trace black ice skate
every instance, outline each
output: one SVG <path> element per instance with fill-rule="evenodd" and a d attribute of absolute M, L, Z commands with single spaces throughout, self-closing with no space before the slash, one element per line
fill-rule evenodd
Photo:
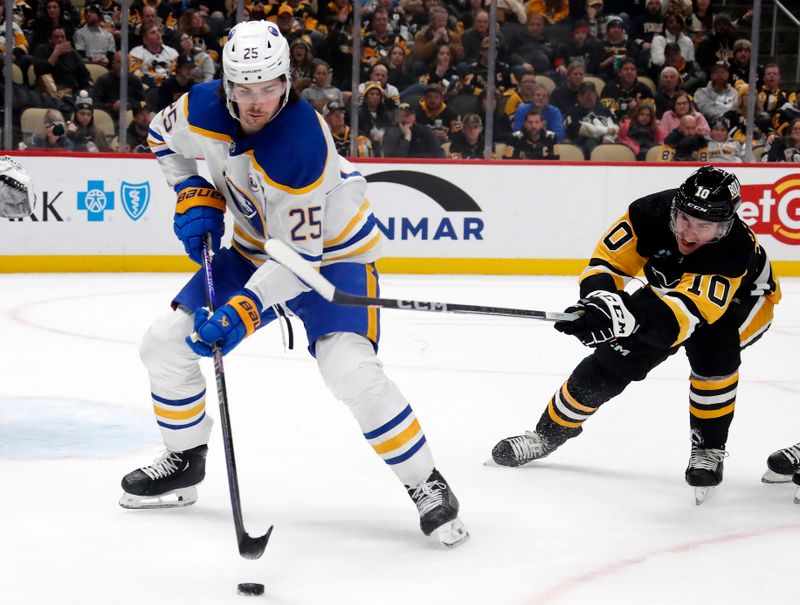
<path fill-rule="evenodd" d="M 552 445 L 535 431 L 526 431 L 523 435 L 506 438 L 497 443 L 492 450 L 492 458 L 496 464 L 503 466 L 516 467 L 545 457 L 557 449 L 558 445 Z"/>
<path fill-rule="evenodd" d="M 794 484 L 798 486 L 795 493 L 794 500 L 794 504 L 800 504 L 800 470 L 793 475 L 792 480 Z"/>
<path fill-rule="evenodd" d="M 702 504 L 711 490 L 721 483 L 723 477 L 724 459 L 729 454 L 722 448 L 712 448 L 704 449 L 693 445 L 689 463 L 685 475 L 687 483 L 694 488 L 696 505 Z"/>
<path fill-rule="evenodd" d="M 800 471 L 800 442 L 798 444 L 785 448 L 779 450 L 770 455 L 767 460 L 768 469 L 764 474 L 762 478 L 762 482 L 767 483 L 782 483 L 792 481 L 792 475 Z"/>
<path fill-rule="evenodd" d="M 434 468 L 427 480 L 413 487 L 406 486 L 409 495 L 417 507 L 420 517 L 420 526 L 423 533 L 427 536 L 434 534 L 441 543 L 448 547 L 454 547 L 464 542 L 469 538 L 469 534 L 458 516 L 459 502 L 440 473 Z"/>
<path fill-rule="evenodd" d="M 197 501 L 197 490 L 195 486 L 203 480 L 205 475 L 205 460 L 208 449 L 205 444 L 182 452 L 165 451 L 153 464 L 133 471 L 123 478 L 121 484 L 124 491 L 119 503 L 123 508 L 136 509 L 150 509 L 189 506 Z"/>

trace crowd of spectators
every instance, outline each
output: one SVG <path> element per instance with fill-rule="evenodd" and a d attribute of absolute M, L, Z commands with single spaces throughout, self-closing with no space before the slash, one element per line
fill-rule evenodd
<path fill-rule="evenodd" d="M 755 93 L 754 146 L 762 146 L 769 161 L 796 161 L 800 155 L 800 106 L 797 92 L 784 90 L 778 65 L 757 65 L 757 89 L 753 94 L 747 84 L 752 53 L 748 39 L 752 10 L 733 16 L 710 0 L 498 0 L 493 96 L 489 98 L 490 13 L 486 0 L 367 0 L 363 1 L 356 144 L 357 157 L 557 159 L 567 143 L 588 159 L 599 146 L 626 145 L 637 159 L 686 160 L 737 162 L 744 159 L 747 98 Z M 238 12 L 233 0 L 134 0 L 129 11 L 130 48 L 127 74 L 121 74 L 120 36 L 121 8 L 115 0 L 77 6 L 61 0 L 15 0 L 13 58 L 21 76 L 14 86 L 14 121 L 19 129 L 22 108 L 44 107 L 42 130 L 22 142 L 22 146 L 99 152 L 118 149 L 121 80 L 127 79 L 128 103 L 127 151 L 147 152 L 146 131 L 151 117 L 197 84 L 220 76 L 220 53 Z M 351 156 L 351 97 L 354 36 L 352 0 L 247 0 L 242 18 L 272 20 L 290 43 L 292 86 L 325 117 L 341 154 Z M 492 114 L 492 140 L 486 145 L 486 109 Z M 96 125 L 99 110 L 109 115 L 112 127 Z M 0 30 L 0 51 L 6 44 L 4 24 Z M 0 24 L 6 18 L 0 3 Z"/>

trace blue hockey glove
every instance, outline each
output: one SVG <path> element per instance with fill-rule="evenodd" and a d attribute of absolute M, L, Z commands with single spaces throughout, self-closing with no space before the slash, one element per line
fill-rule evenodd
<path fill-rule="evenodd" d="M 622 291 L 616 292 L 598 291 L 593 292 L 566 309 L 566 313 L 581 313 L 580 317 L 573 321 L 558 321 L 553 326 L 562 333 L 576 336 L 585 346 L 593 347 L 611 340 L 631 336 L 639 327 L 635 316 L 626 305 L 630 303 L 630 295 Z"/>
<path fill-rule="evenodd" d="M 224 214 L 226 206 L 225 198 L 211 183 L 199 176 L 193 176 L 174 188 L 178 194 L 176 210 L 174 218 L 174 232 L 183 244 L 186 252 L 190 258 L 198 264 L 202 264 L 202 245 L 206 233 L 211 234 L 212 246 L 212 251 L 216 252 L 220 249 L 221 238 L 224 233 Z"/>
<path fill-rule="evenodd" d="M 187 344 L 198 355 L 212 358 L 213 352 L 211 345 L 215 344 L 219 346 L 223 355 L 227 354 L 245 338 L 253 333 L 260 325 L 262 307 L 255 294 L 245 290 L 235 294 L 210 317 L 207 309 L 201 308 L 195 309 L 194 333 L 186 339 Z"/>

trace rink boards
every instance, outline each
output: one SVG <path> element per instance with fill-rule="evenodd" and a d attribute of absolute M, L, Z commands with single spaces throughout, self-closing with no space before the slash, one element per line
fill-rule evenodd
<path fill-rule="evenodd" d="M 693 164 L 613 164 L 583 163 L 426 161 L 360 161 L 358 167 L 369 181 L 368 196 L 385 238 L 382 271 L 400 273 L 574 274 L 580 271 L 602 232 L 636 197 L 678 185 L 697 165 Z M 38 201 L 34 216 L 20 221 L 0 220 L 0 272 L 105 271 L 179 271 L 197 268 L 185 256 L 171 229 L 176 197 L 165 181 L 155 159 L 149 156 L 76 154 L 48 156 L 19 153 L 18 158 L 32 176 Z M 729 165 L 743 183 L 741 217 L 752 227 L 783 275 L 800 275 L 800 171 L 791 165 Z M 208 176 L 201 160 L 200 171 Z"/>

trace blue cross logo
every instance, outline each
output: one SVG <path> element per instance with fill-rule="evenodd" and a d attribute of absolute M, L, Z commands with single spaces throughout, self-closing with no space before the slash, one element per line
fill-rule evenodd
<path fill-rule="evenodd" d="M 82 192 L 78 192 L 78 210 L 86 210 L 88 222 L 93 222 L 104 221 L 104 211 L 114 209 L 114 191 L 104 191 L 104 181 L 100 180 L 94 181 L 91 180 L 87 182 L 87 190 Z"/>

